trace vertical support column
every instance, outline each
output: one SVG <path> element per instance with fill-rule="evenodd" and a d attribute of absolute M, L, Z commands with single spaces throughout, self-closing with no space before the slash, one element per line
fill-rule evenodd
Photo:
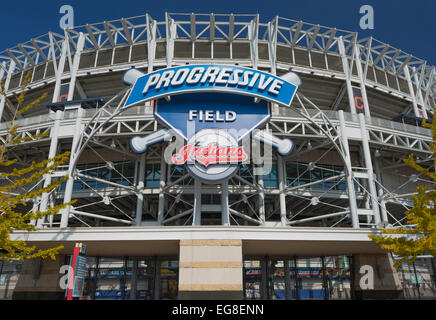
<path fill-rule="evenodd" d="M 69 162 L 68 173 L 69 177 L 66 184 L 64 196 L 64 203 L 70 202 L 72 198 L 73 187 L 74 183 L 73 170 L 73 165 L 76 159 L 75 154 L 79 141 L 82 129 L 82 123 L 83 109 L 80 105 L 77 110 L 76 122 L 75 127 L 75 132 L 73 138 L 70 158 Z M 69 214 L 72 206 L 69 205 L 62 211 L 60 228 L 66 228 L 68 225 Z"/>
<path fill-rule="evenodd" d="M 14 72 L 16 64 L 15 63 L 13 60 L 10 60 L 9 66 L 6 77 L 4 83 L 4 87 L 5 93 L 7 92 L 9 87 L 12 74 Z M 1 97 L 0 95 L 0 122 L 2 121 L 2 117 L 3 115 L 4 109 L 6 102 L 6 97 L 2 95 Z"/>
<path fill-rule="evenodd" d="M 73 165 L 76 159 L 76 153 L 81 134 L 82 128 L 82 123 L 83 109 L 80 105 L 77 110 L 77 115 L 75 128 L 75 132 L 73 138 L 68 171 L 69 178 L 66 185 L 64 196 L 64 203 L 70 202 L 72 198 L 73 186 L 74 182 L 73 173 Z M 77 71 L 79 67 L 81 53 L 84 47 L 85 38 L 83 33 L 81 32 L 79 36 L 71 70 L 70 74 L 71 74 L 69 86 L 68 97 L 68 101 L 72 101 L 76 84 L 77 75 Z M 68 222 L 71 206 L 69 205 L 62 211 L 60 228 L 64 228 L 68 226 Z"/>
<path fill-rule="evenodd" d="M 166 178 L 167 164 L 165 160 L 165 157 L 162 157 L 160 167 L 160 188 L 159 192 L 158 209 L 158 225 L 162 225 L 164 219 L 165 201 L 165 191 L 164 189 L 166 185 Z"/>
<path fill-rule="evenodd" d="M 410 95 L 411 95 L 414 113 L 414 114 L 416 117 L 420 117 L 416 96 L 414 91 L 411 79 L 409 70 L 407 64 L 403 69 L 405 74 L 408 85 Z"/>
<path fill-rule="evenodd" d="M 278 154 L 277 155 L 277 168 L 279 181 L 279 187 L 280 212 L 281 224 L 284 226 L 288 225 L 287 224 L 286 209 L 286 202 L 285 187 L 284 166 L 284 162 L 282 158 L 283 157 Z"/>
<path fill-rule="evenodd" d="M 156 30 L 157 28 L 156 21 L 153 20 L 147 12 L 146 16 L 147 30 L 147 51 L 148 69 L 148 73 L 152 72 L 153 70 L 155 56 L 156 50 Z"/>
<path fill-rule="evenodd" d="M 6 84 L 7 76 L 10 74 L 6 69 L 6 61 L 4 61 L 1 63 L 0 70 L 0 82 L 4 81 L 5 88 L 5 91 L 7 91 Z M 6 100 L 6 97 L 2 95 L 0 97 L 0 123 L 1 121 L 1 120 Z M 4 80 L 3 79 L 5 75 L 6 73 L 6 79 Z M 8 87 L 9 85 L 9 83 L 7 83 Z M 9 61 L 12 63 L 12 60 Z M 10 76 L 9 79 L 10 81 Z"/>
<path fill-rule="evenodd" d="M 248 38 L 250 42 L 250 55 L 253 69 L 257 69 L 258 59 L 258 29 L 259 15 L 257 14 L 254 20 L 250 21 L 249 25 L 248 26 Z M 231 16 L 234 22 L 234 18 L 232 14 L 232 16 Z"/>
<path fill-rule="evenodd" d="M 381 222 L 386 223 L 388 223 L 388 219 L 386 207 L 386 202 L 384 199 L 384 192 L 382 187 L 380 186 L 378 189 L 378 199 L 380 199 L 380 208 Z M 374 162 L 374 167 L 376 175 L 377 180 L 381 185 L 383 183 L 380 165 L 380 160 L 375 155 Z"/>
<path fill-rule="evenodd" d="M 346 83 L 346 87 L 349 103 L 350 112 L 353 114 L 357 113 L 356 112 L 354 104 L 354 97 L 351 82 L 351 75 L 348 62 L 347 56 L 346 56 L 344 44 L 342 36 L 338 38 L 338 45 L 340 56 L 341 56 L 342 64 L 345 76 Z"/>
<path fill-rule="evenodd" d="M 424 101 L 421 90 L 420 89 L 418 77 L 418 75 L 414 66 L 412 69 L 413 74 L 413 78 L 417 89 L 415 95 L 416 96 L 418 100 L 420 105 L 421 105 L 421 109 L 423 113 L 423 117 L 427 119 L 428 119 L 427 109 L 425 104 Z"/>
<path fill-rule="evenodd" d="M 260 190 L 258 193 L 258 198 L 259 212 L 259 216 L 261 223 L 261 225 L 265 225 L 266 220 L 265 213 L 265 205 L 264 184 L 263 177 L 262 175 L 258 175 L 258 184 L 260 188 Z"/>
<path fill-rule="evenodd" d="M 167 67 L 171 67 L 172 65 L 174 54 L 174 41 L 176 37 L 176 25 L 174 21 L 169 15 L 166 11 L 166 16 L 165 14 L 166 20 L 166 39 L 167 43 L 166 53 Z"/>
<path fill-rule="evenodd" d="M 364 153 L 365 165 L 367 169 L 369 190 L 371 198 L 372 208 L 374 215 L 374 221 L 376 225 L 379 225 L 381 221 L 380 218 L 379 205 L 378 207 L 377 194 L 374 179 L 374 174 L 371 157 L 368 139 L 368 133 L 366 129 L 365 118 L 363 114 L 359 114 L 360 127 L 361 131 L 363 152 Z"/>
<path fill-rule="evenodd" d="M 3 78 L 5 73 L 7 73 L 6 68 L 6 61 L 3 61 L 0 66 L 0 82 Z"/>
<path fill-rule="evenodd" d="M 55 74 L 56 78 L 54 90 L 52 100 L 53 103 L 58 102 L 60 94 L 61 82 L 61 77 L 63 73 L 65 64 L 67 47 L 67 42 L 65 39 L 62 44 L 61 53 L 59 60 L 59 64 L 54 68 L 56 72 Z M 51 130 L 51 138 L 48 157 L 49 159 L 54 157 L 57 152 L 60 123 L 63 117 L 63 110 L 58 109 L 55 113 L 55 119 L 54 124 Z M 49 194 L 45 193 L 41 196 L 40 211 L 46 211 L 48 207 L 48 195 Z M 46 174 L 44 182 L 44 188 L 48 187 L 51 183 L 52 178 L 50 174 Z M 37 227 L 42 227 L 43 219 L 39 219 L 37 223 Z M 56 66 L 55 58 L 53 59 L 54 66 Z M 49 114 L 54 114 L 51 110 Z"/>
<path fill-rule="evenodd" d="M 77 72 L 79 68 L 80 59 L 82 50 L 83 50 L 85 41 L 85 37 L 83 33 L 81 32 L 80 32 L 75 53 L 74 56 L 73 63 L 71 69 L 71 74 L 69 86 L 68 97 L 68 101 L 69 101 L 73 100 L 74 92 L 76 86 Z"/>
<path fill-rule="evenodd" d="M 273 21 L 268 23 L 267 32 L 268 30 L 268 38 L 269 58 L 271 66 L 271 73 L 276 76 L 276 56 L 277 40 L 278 20 L 278 16 L 276 16 Z"/>
<path fill-rule="evenodd" d="M 136 225 L 139 226 L 141 225 L 143 208 L 143 204 L 144 196 L 142 192 L 144 188 L 145 168 L 146 158 L 145 153 L 141 155 L 139 167 L 138 174 L 136 175 L 138 180 L 137 186 L 138 192 L 136 212 Z"/>
<path fill-rule="evenodd" d="M 347 186 L 349 199 L 350 210 L 352 223 L 353 228 L 359 228 L 359 220 L 357 210 L 356 196 L 355 194 L 352 169 L 351 163 L 351 159 L 349 149 L 348 139 L 346 135 L 345 122 L 344 115 L 342 109 L 338 113 L 339 115 L 341 140 L 344 151 L 345 161 L 345 170 Z"/>
<path fill-rule="evenodd" d="M 229 226 L 230 224 L 229 215 L 229 211 L 228 192 L 228 181 L 226 181 L 221 184 L 222 193 L 221 194 L 221 214 L 222 214 L 221 218 L 221 222 L 223 226 Z"/>
<path fill-rule="evenodd" d="M 362 68 L 360 57 L 360 50 L 358 46 L 359 46 L 356 41 L 353 46 L 354 50 L 355 61 L 356 63 L 357 71 L 360 82 L 360 86 L 362 97 L 363 98 L 365 115 L 366 117 L 370 117 L 370 112 L 365 83 L 365 79 Z"/>
<path fill-rule="evenodd" d="M 193 220 L 192 224 L 193 226 L 197 226 L 201 225 L 201 181 L 200 181 L 196 178 L 194 178 L 194 203 Z"/>

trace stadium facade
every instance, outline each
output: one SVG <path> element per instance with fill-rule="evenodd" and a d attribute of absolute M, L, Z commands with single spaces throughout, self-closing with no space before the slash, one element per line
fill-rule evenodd
<path fill-rule="evenodd" d="M 43 210 L 72 199 L 77 201 L 59 214 L 31 222 L 39 228 L 36 232 L 16 232 L 11 236 L 42 248 L 64 245 L 56 260 L 35 260 L 0 265 L 0 293 L 2 298 L 25 299 L 64 299 L 65 265 L 69 264 L 75 243 L 85 243 L 87 260 L 84 299 L 305 299 L 430 298 L 435 296 L 435 258 L 421 257 L 411 266 L 392 267 L 396 258 L 367 238 L 381 226 L 398 227 L 405 224 L 405 211 L 412 206 L 417 184 L 432 184 L 402 162 L 412 152 L 421 165 L 434 169 L 431 147 L 431 131 L 421 126 L 422 118 L 431 119 L 436 105 L 436 71 L 425 61 L 373 38 L 360 39 L 356 33 L 279 17 L 264 22 L 259 15 L 223 14 L 166 14 L 162 21 L 147 15 L 70 28 L 60 34 L 52 32 L 0 52 L 0 76 L 10 99 L 14 100 L 26 73 L 30 70 L 32 79 L 26 94 L 26 102 L 47 92 L 48 103 L 29 110 L 17 119 L 20 137 L 33 137 L 46 131 L 49 135 L 40 139 L 31 139 L 10 149 L 9 156 L 19 160 L 20 165 L 43 160 L 66 151 L 71 151 L 70 163 L 40 181 L 41 187 L 68 173 L 71 179 L 60 188 L 29 203 L 28 210 Z M 248 135 L 248 146 L 260 146 L 260 156 L 230 166 L 232 173 L 217 182 L 206 181 L 190 165 L 169 163 L 165 154 L 174 138 L 163 134 L 171 125 L 155 115 L 156 108 L 169 108 L 178 101 L 175 95 L 135 101 L 128 107 L 124 107 L 139 80 L 125 83 L 125 75 L 135 73 L 138 78 L 168 68 L 182 67 L 186 70 L 199 65 L 220 68 L 252 70 L 250 74 L 270 75 L 278 83 L 291 73 L 299 76 L 290 106 L 259 97 L 249 100 L 259 106 L 266 100 L 268 116 L 258 127 L 266 136 Z M 13 115 L 3 96 L 0 102 L 0 138 L 7 135 L 8 122 Z M 266 158 L 269 149 L 271 157 L 270 169 L 259 175 L 256 160 Z M 141 154 L 134 152 L 133 137 L 145 138 L 148 144 Z M 209 103 L 221 95 L 211 92 L 206 100 L 198 99 L 196 106 Z M 374 277 L 374 286 L 366 288 L 361 279 L 368 274 Z M 232 121 L 233 113 L 214 113 L 215 120 L 220 119 Z M 292 142 L 292 153 L 282 152 L 280 148 L 287 140 Z M 190 120 L 201 113 L 190 113 Z"/>

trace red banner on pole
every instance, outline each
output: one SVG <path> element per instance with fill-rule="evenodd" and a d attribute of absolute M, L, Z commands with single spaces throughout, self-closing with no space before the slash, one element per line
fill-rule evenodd
<path fill-rule="evenodd" d="M 72 259 L 70 264 L 68 280 L 67 293 L 67 300 L 72 300 L 73 296 L 77 296 L 77 292 L 73 295 L 73 290 L 75 289 L 76 281 L 75 277 L 77 276 L 77 268 L 79 267 L 83 269 L 84 269 L 83 263 L 84 264 L 86 264 L 86 260 L 85 255 L 86 246 L 84 244 L 80 243 L 76 243 L 74 249 Z M 78 262 L 80 258 L 81 263 L 78 266 Z M 83 291 L 83 285 L 82 283 L 81 288 Z"/>

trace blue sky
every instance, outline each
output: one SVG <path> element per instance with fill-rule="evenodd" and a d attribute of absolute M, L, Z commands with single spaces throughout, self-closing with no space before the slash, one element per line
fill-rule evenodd
<path fill-rule="evenodd" d="M 134 16 L 141 15 L 147 12 L 155 19 L 162 20 L 165 12 L 195 13 L 259 13 L 261 21 L 269 21 L 276 15 L 288 18 L 350 31 L 357 31 L 360 38 L 371 36 L 422 59 L 427 60 L 429 64 L 436 65 L 436 45 L 435 26 L 436 0 L 423 0 L 405 1 L 385 0 L 381 1 L 369 0 L 263 0 L 240 1 L 236 0 L 219 0 L 215 1 L 205 0 L 154 0 L 108 0 L 104 1 L 96 0 L 61 0 L 19 1 L 15 0 L 3 5 L 0 15 L 0 51 L 9 48 L 50 31 L 61 32 L 59 25 L 59 19 L 63 16 L 59 12 L 60 7 L 65 4 L 71 5 L 74 9 L 74 25 L 81 25 Z M 360 16 L 359 9 L 364 4 L 372 5 L 374 9 L 374 30 L 360 30 L 359 25 Z"/>

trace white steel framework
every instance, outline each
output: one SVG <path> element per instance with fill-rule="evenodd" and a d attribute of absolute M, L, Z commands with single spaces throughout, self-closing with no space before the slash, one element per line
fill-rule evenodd
<path fill-rule="evenodd" d="M 418 175 L 407 172 L 401 160 L 412 151 L 423 165 L 433 166 L 430 131 L 422 127 L 390 121 L 396 116 L 410 113 L 417 118 L 432 116 L 435 105 L 436 76 L 435 68 L 424 61 L 372 38 L 358 40 L 357 33 L 278 17 L 263 24 L 259 15 L 181 14 L 166 13 L 163 21 L 154 20 L 149 14 L 67 29 L 63 35 L 52 32 L 0 53 L 0 76 L 11 100 L 18 91 L 25 72 L 32 71 L 29 96 L 48 91 L 52 103 L 58 101 L 62 84 L 68 84 L 68 101 L 99 96 L 107 102 L 99 109 L 84 109 L 78 104 L 75 110 L 51 112 L 42 107 L 18 120 L 20 137 L 50 132 L 50 136 L 43 139 L 33 139 L 10 149 L 10 155 L 24 164 L 36 159 L 44 159 L 66 150 L 73 152 L 69 165 L 38 182 L 45 185 L 67 172 L 71 178 L 64 187 L 34 201 L 34 208 L 44 209 L 60 201 L 79 200 L 73 207 L 69 207 L 59 216 L 36 222 L 38 227 L 154 225 L 215 224 L 219 225 L 310 226 L 366 228 L 389 224 L 396 226 L 404 223 L 404 211 L 410 208 L 412 191 L 417 182 L 430 183 Z M 121 74 L 132 66 L 149 72 L 158 68 L 197 63 L 236 64 L 252 68 L 258 68 L 279 75 L 291 70 L 300 74 L 304 80 L 290 109 L 274 106 L 272 119 L 263 127 L 275 135 L 294 139 L 297 149 L 287 158 L 273 152 L 273 170 L 271 175 L 253 175 L 254 164 L 244 164 L 234 177 L 219 185 L 205 185 L 189 176 L 186 170 L 166 164 L 162 157 L 168 142 L 151 147 L 143 157 L 132 153 L 127 142 L 134 135 L 152 133 L 162 127 L 152 116 L 152 108 L 149 104 L 136 105 L 126 110 L 121 109 L 129 91 L 121 82 Z M 357 114 L 353 102 L 352 86 L 360 87 L 365 108 L 365 114 Z M 0 102 L 0 116 L 7 121 L 12 116 L 3 98 Z M 5 121 L 0 126 L 0 139 L 4 140 L 7 130 Z"/>

